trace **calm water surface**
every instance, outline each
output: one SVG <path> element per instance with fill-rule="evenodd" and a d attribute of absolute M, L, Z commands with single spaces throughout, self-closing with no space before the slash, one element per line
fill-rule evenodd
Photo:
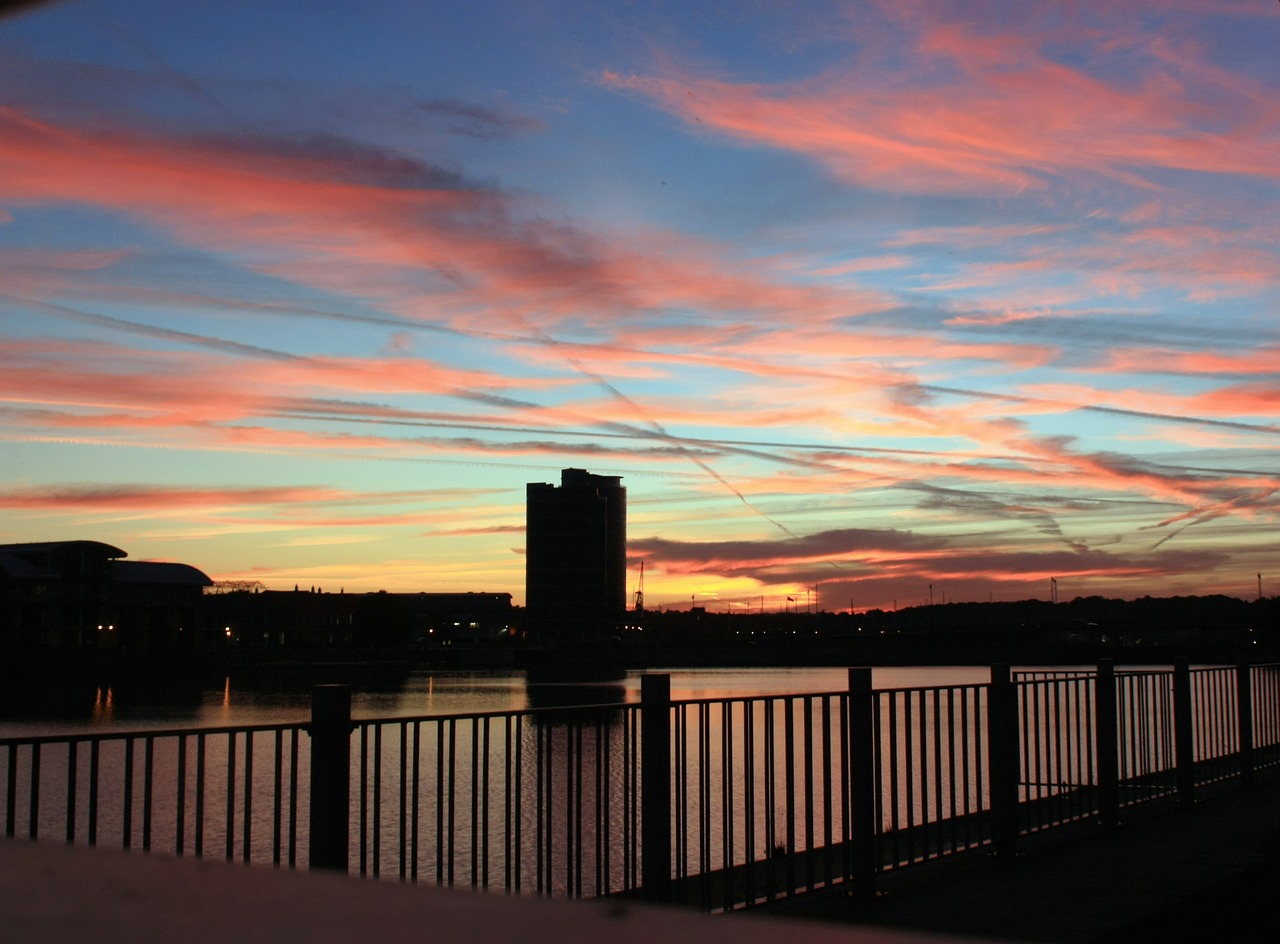
<path fill-rule="evenodd" d="M 228 677 L 215 684 L 129 681 L 104 685 L 48 686 L 10 695 L 0 702 L 0 737 L 122 728 L 212 727 L 245 724 L 273 724 L 307 720 L 310 709 L 309 685 L 290 679 L 244 680 Z M 529 685 L 523 671 L 416 670 L 397 680 L 353 684 L 353 714 L 357 719 L 523 710 L 530 707 L 639 702 L 642 671 L 632 671 L 614 682 Z M 847 686 L 847 670 L 840 668 L 738 668 L 730 669 L 670 669 L 673 700 L 757 695 L 839 691 Z M 877 689 L 984 682 L 990 677 L 987 667 L 888 667 L 873 670 Z"/>

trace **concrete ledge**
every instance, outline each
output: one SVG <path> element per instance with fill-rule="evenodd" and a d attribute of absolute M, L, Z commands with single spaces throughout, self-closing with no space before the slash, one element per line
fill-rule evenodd
<path fill-rule="evenodd" d="M 382 944 L 436 940 L 472 944 L 668 944 L 687 941 L 703 944 L 837 944 L 922 944 L 946 940 L 940 936 L 767 918 L 717 917 L 615 901 L 561 901 L 410 885 L 331 874 L 281 871 L 222 862 L 22 840 L 0 840 L 0 928 L 7 942 L 93 941 L 97 944 L 136 944 L 140 940 L 170 940 L 193 944 L 279 944 L 290 941 L 343 944 L 374 939 Z"/>

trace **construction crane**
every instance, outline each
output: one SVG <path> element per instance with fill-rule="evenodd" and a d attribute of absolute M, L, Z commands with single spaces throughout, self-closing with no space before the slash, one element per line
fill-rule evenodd
<path fill-rule="evenodd" d="M 644 613 L 644 561 L 640 561 L 640 571 L 637 589 L 634 594 L 634 611 L 638 613 Z"/>

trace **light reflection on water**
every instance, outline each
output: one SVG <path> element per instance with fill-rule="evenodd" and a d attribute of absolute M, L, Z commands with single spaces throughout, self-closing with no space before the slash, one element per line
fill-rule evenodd
<path fill-rule="evenodd" d="M 118 728 L 215 727 L 248 724 L 282 724 L 309 720 L 310 685 L 294 677 L 262 675 L 256 679 L 224 677 L 214 683 L 178 685 L 169 680 L 136 679 L 104 684 L 43 683 L 37 690 L 13 694 L 0 703 L 0 737 L 66 733 L 85 729 L 99 733 Z M 357 719 L 526 710 L 531 707 L 639 702 L 641 670 L 612 681 L 528 684 L 524 671 L 414 670 L 403 678 L 352 682 L 352 712 Z M 745 697 L 753 695 L 840 691 L 847 687 L 847 669 L 821 668 L 682 669 L 658 670 L 670 674 L 672 700 Z M 942 684 L 974 684 L 989 679 L 987 667 L 885 667 L 872 671 L 876 688 L 895 688 Z"/>

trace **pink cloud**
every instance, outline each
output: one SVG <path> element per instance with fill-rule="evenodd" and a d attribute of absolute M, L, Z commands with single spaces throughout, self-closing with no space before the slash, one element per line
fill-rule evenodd
<path fill-rule="evenodd" d="M 111 511 L 144 511 L 179 508 L 223 508 L 259 505 L 304 504 L 331 500 L 341 494 L 337 490 L 309 487 L 267 487 L 211 488 L 94 485 L 90 486 L 64 486 L 0 490 L 0 507 L 25 510 L 38 509 L 81 513 Z"/>
<path fill-rule="evenodd" d="M 289 143 L 257 138 L 180 139 L 138 133 L 90 131 L 41 122 L 11 108 L 0 108 L 0 199 L 29 203 L 77 202 L 142 217 L 193 244 L 240 256 L 252 267 L 348 294 L 378 297 L 403 314 L 416 318 L 425 304 L 463 328 L 501 325 L 528 333 L 530 323 L 552 324 L 569 315 L 609 330 L 620 315 L 671 307 L 733 313 L 736 318 L 785 310 L 817 317 L 854 314 L 884 301 L 851 290 L 795 285 L 761 272 L 759 264 L 732 260 L 717 248 L 671 233 L 627 232 L 625 243 L 541 216 L 498 191 L 474 185 L 454 174 L 386 153 L 333 141 Z M 383 283 L 394 285 L 395 292 L 379 293 Z"/>
<path fill-rule="evenodd" d="M 846 181 L 896 192 L 999 194 L 1046 187 L 1050 179 L 1090 174 L 1142 188 L 1155 186 L 1141 176 L 1151 168 L 1276 178 L 1280 172 L 1272 157 L 1275 143 L 1265 130 L 1277 111 L 1271 91 L 1202 64 L 1187 65 L 1188 50 L 1176 54 L 1121 13 L 1101 17 L 1095 33 L 1077 24 L 1070 33 L 1049 27 L 1050 11 L 1010 19 L 1004 7 L 961 17 L 953 10 L 912 3 L 890 12 L 898 26 L 875 37 L 870 20 L 856 34 L 870 49 L 863 62 L 806 80 L 771 85 L 723 80 L 669 64 L 653 75 L 603 74 L 607 86 L 638 93 L 702 131 L 807 155 Z M 918 71 L 905 75 L 876 51 L 876 41 L 911 46 Z M 1046 50 L 1055 42 L 1068 42 L 1092 58 L 1093 73 L 1054 59 Z M 1187 72 L 1220 80 L 1208 85 L 1179 84 Z M 1231 99 L 1235 120 L 1228 126 L 1218 102 Z M 1107 77 L 1097 62 L 1120 66 L 1118 78 Z"/>

